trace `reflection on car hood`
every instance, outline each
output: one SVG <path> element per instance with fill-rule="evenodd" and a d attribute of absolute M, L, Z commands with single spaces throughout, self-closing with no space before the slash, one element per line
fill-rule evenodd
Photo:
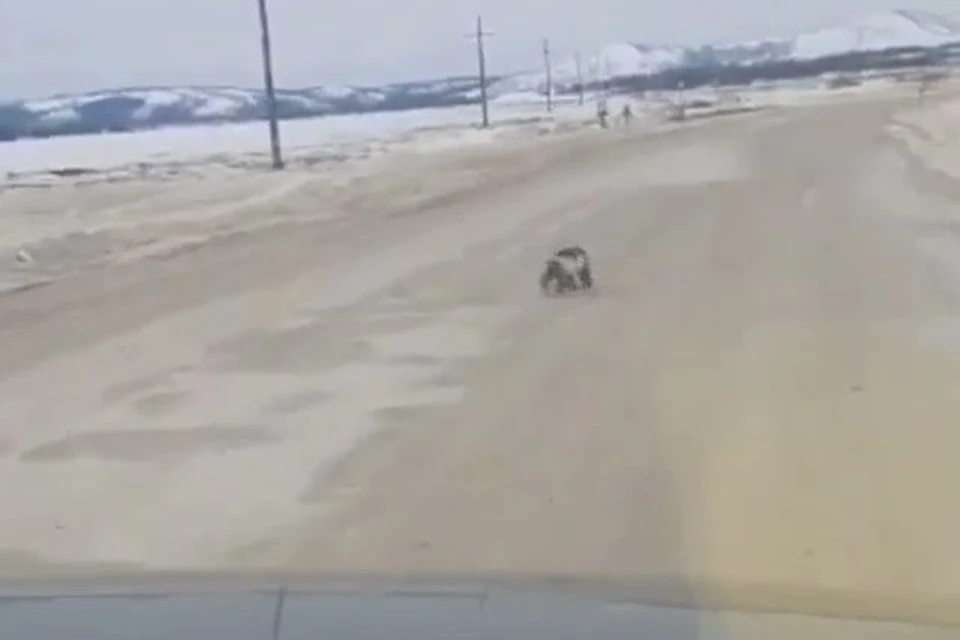
<path fill-rule="evenodd" d="M 234 579 L 174 579 L 165 577 L 111 582 L 78 581 L 68 585 L 36 584 L 20 587 L 0 586 L 0 638 L 39 640 L 110 640 L 124 638 L 140 640 L 389 640 L 470 640 L 515 638 L 553 640 L 588 638 L 592 640 L 646 638 L 672 640 L 784 640 L 835 637 L 877 640 L 909 638 L 935 639 L 960 638 L 960 629 L 877 621 L 859 621 L 788 614 L 711 611 L 631 602 L 629 591 L 545 582 L 542 586 L 442 580 L 366 581 L 331 580 L 321 581 L 238 581 Z"/>

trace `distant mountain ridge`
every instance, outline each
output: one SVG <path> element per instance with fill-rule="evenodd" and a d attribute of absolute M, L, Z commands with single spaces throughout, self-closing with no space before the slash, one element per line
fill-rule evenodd
<path fill-rule="evenodd" d="M 875 52 L 936 49 L 960 44 L 960 21 L 925 11 L 897 10 L 868 17 L 847 26 L 827 28 L 792 37 L 694 47 L 624 43 L 610 44 L 585 59 L 582 71 L 584 84 L 595 86 L 625 78 L 653 78 L 687 69 L 740 69 L 737 79 L 750 78 L 749 71 L 773 65 L 801 65 L 812 73 L 821 67 L 809 63 L 820 60 L 830 63 Z M 234 87 L 182 86 L 178 87 L 129 87 L 0 104 L 0 139 L 145 128 L 167 125 L 251 120 L 264 117 L 265 99 L 260 89 Z M 479 85 L 474 75 L 418 82 L 405 82 L 376 87 L 333 86 L 278 90 L 280 117 L 290 118 L 410 108 L 448 106 L 473 103 L 479 99 Z M 541 70 L 491 77 L 488 90 L 492 98 L 509 99 L 510 95 L 544 91 L 545 80 Z M 559 61 L 553 68 L 554 85 L 560 92 L 574 90 L 577 85 L 576 63 L 572 57 Z"/>

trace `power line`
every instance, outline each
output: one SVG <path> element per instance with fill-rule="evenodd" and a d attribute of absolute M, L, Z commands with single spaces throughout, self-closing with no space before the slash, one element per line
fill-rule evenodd
<path fill-rule="evenodd" d="M 475 39 L 477 48 L 478 67 L 481 99 L 482 117 L 482 125 L 485 129 L 489 127 L 489 115 L 486 72 L 486 66 L 484 46 L 484 38 L 488 36 L 493 35 L 492 32 L 484 32 L 482 25 L 482 17 L 478 15 L 476 22 L 476 32 L 467 36 Z"/>
<path fill-rule="evenodd" d="M 545 68 L 546 86 L 546 108 L 549 113 L 553 110 L 552 97 L 553 92 L 552 75 L 549 39 L 543 39 L 543 52 Z"/>
<path fill-rule="evenodd" d="M 278 123 L 277 104 L 273 78 L 269 24 L 266 4 L 266 0 L 258 0 L 259 17 L 261 33 L 261 43 L 264 84 L 266 99 L 272 163 L 272 168 L 278 170 L 284 167 L 282 158 Z"/>

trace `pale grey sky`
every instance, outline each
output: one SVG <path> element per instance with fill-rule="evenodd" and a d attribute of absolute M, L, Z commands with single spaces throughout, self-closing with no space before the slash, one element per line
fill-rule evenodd
<path fill-rule="evenodd" d="M 278 85 L 288 87 L 323 84 L 365 84 L 474 72 L 475 60 L 470 41 L 462 37 L 472 28 L 477 12 L 482 13 L 487 27 L 496 34 L 489 41 L 490 72 L 510 71 L 539 63 L 540 38 L 549 35 L 559 54 L 579 47 L 586 50 L 617 41 L 684 44 L 785 35 L 842 22 L 897 6 L 957 14 L 956 0 L 917 0 L 907 6 L 886 0 L 554 0 L 269 0 Z M 172 84 L 223 84 L 258 85 L 260 78 L 256 0 L 0 0 L 0 98 L 32 97 L 46 94 L 133 85 Z"/>

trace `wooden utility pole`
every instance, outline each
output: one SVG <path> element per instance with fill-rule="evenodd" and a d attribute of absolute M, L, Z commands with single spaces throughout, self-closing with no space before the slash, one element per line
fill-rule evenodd
<path fill-rule="evenodd" d="M 543 52 L 545 68 L 546 92 L 546 108 L 549 113 L 553 110 L 553 104 L 552 100 L 553 92 L 552 73 L 549 40 L 545 38 L 543 41 Z"/>
<path fill-rule="evenodd" d="M 578 104 L 583 107 L 584 101 L 584 89 L 582 73 L 581 58 L 579 50 L 578 49 L 575 53 L 576 74 L 578 90 Z"/>
<path fill-rule="evenodd" d="M 272 163 L 272 168 L 276 170 L 283 169 L 284 165 L 282 157 L 278 121 L 277 104 L 273 77 L 269 25 L 266 0 L 258 0 L 259 17 L 261 33 L 261 44 L 264 85 L 267 109 Z"/>
<path fill-rule="evenodd" d="M 480 88 L 482 115 L 482 128 L 489 128 L 489 114 L 487 88 L 486 69 L 484 42 L 484 37 L 494 35 L 490 32 L 484 32 L 482 25 L 482 17 L 478 15 L 476 22 L 476 32 L 469 37 L 474 38 L 476 42 L 478 63 L 478 69 Z"/>

